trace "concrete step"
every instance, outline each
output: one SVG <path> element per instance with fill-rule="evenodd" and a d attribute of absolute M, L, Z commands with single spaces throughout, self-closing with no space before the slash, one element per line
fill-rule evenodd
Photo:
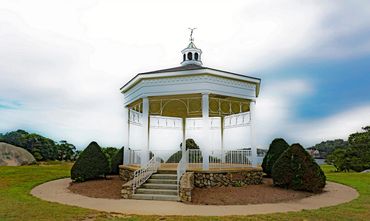
<path fill-rule="evenodd" d="M 157 200 L 174 201 L 178 201 L 178 196 L 171 195 L 167 195 L 149 194 L 136 194 L 138 193 L 132 195 L 133 200 L 134 199 L 145 200 Z"/>
<path fill-rule="evenodd" d="M 163 170 L 159 169 L 158 171 L 157 169 L 157 174 L 177 174 L 177 170 L 164 170 L 166 169 Z"/>
<path fill-rule="evenodd" d="M 166 179 L 173 180 L 177 180 L 177 174 L 154 174 L 150 177 L 156 179 Z"/>
<path fill-rule="evenodd" d="M 147 180 L 147 183 L 151 183 L 162 184 L 177 184 L 177 180 L 173 180 L 161 179 L 155 179 L 151 178 Z"/>
<path fill-rule="evenodd" d="M 166 189 L 177 190 L 177 184 L 165 184 L 149 183 L 145 183 L 141 186 L 144 188 L 153 189 Z"/>
<path fill-rule="evenodd" d="M 177 196 L 177 190 L 159 189 L 152 189 L 140 188 L 136 190 L 136 194 L 148 194 L 165 195 L 173 195 Z"/>

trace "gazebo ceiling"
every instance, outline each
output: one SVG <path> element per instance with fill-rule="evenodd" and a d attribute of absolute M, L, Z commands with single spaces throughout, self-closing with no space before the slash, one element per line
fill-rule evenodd
<path fill-rule="evenodd" d="M 174 117 L 180 117 L 184 118 L 189 117 L 202 117 L 202 94 L 184 94 L 182 95 L 156 96 L 149 97 L 149 111 L 150 115 L 156 115 Z M 225 116 L 249 111 L 249 104 L 250 100 L 235 97 L 231 97 L 215 94 L 210 94 L 209 99 L 209 113 L 211 117 L 218 116 Z M 142 100 L 140 99 L 130 104 L 129 107 L 137 111 L 141 112 L 142 108 Z"/>

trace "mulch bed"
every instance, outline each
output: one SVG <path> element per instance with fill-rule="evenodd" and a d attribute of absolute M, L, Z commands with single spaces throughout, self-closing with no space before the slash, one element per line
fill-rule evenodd
<path fill-rule="evenodd" d="M 192 192 L 192 204 L 215 205 L 243 205 L 250 204 L 273 203 L 301 199 L 313 195 L 312 193 L 296 191 L 275 187 L 272 184 L 272 180 L 265 178 L 262 185 L 249 185 L 242 187 L 223 187 L 201 188 L 194 188 Z M 108 176 L 107 179 L 92 180 L 80 183 L 71 183 L 71 185 L 67 188 L 74 193 L 91 197 L 98 198 L 121 199 L 121 190 L 123 182 L 118 176 Z"/>
<path fill-rule="evenodd" d="M 91 180 L 85 182 L 79 183 L 71 183 L 71 184 L 68 188 L 71 192 L 82 195 L 90 197 L 99 198 L 120 199 L 121 197 L 121 193 L 122 185 L 124 182 L 118 177 L 120 176 L 107 176 L 107 178 L 105 179 Z"/>
<path fill-rule="evenodd" d="M 259 185 L 249 185 L 241 187 L 223 187 L 201 188 L 194 188 L 192 192 L 192 204 L 217 205 L 243 205 L 250 204 L 273 203 L 301 199 L 313 195 L 312 193 L 291 190 L 275 187 L 272 184 L 272 179 L 263 178 L 263 184 Z"/>

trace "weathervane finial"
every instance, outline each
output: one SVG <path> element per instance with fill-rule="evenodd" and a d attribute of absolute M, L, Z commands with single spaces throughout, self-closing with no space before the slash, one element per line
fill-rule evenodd
<path fill-rule="evenodd" d="M 190 41 L 193 42 L 194 40 L 193 35 L 193 31 L 197 28 L 188 28 L 190 31 Z"/>

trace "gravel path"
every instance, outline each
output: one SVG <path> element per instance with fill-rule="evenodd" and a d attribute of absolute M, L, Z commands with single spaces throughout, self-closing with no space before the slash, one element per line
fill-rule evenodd
<path fill-rule="evenodd" d="M 323 193 L 312 196 L 302 199 L 278 203 L 271 203 L 247 205 L 194 205 L 177 202 L 161 201 L 133 200 L 117 199 L 105 199 L 88 197 L 72 193 L 68 188 L 69 184 L 71 180 L 67 178 L 48 182 L 40 185 L 31 190 L 31 194 L 46 201 L 57 202 L 63 204 L 72 205 L 102 211 L 129 214 L 152 215 L 182 215 L 213 216 L 241 215 L 265 214 L 270 213 L 307 210 L 312 209 L 317 209 L 323 207 L 331 206 L 351 201 L 359 196 L 358 192 L 354 189 L 347 186 L 328 181 Z"/>

